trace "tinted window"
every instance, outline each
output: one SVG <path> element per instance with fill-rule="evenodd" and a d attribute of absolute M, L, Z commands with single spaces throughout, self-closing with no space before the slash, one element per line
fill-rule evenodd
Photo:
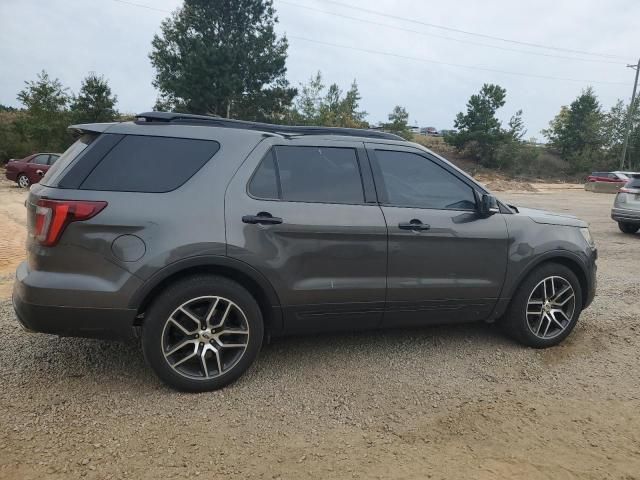
<path fill-rule="evenodd" d="M 96 135 L 90 134 L 86 134 L 82 136 L 65 151 L 59 159 L 47 172 L 40 183 L 49 186 L 55 186 L 56 181 L 60 175 L 73 161 L 76 158 L 91 144 L 96 137 Z"/>
<path fill-rule="evenodd" d="M 249 192 L 253 197 L 268 199 L 279 199 L 278 188 L 278 182 L 276 174 L 275 164 L 273 152 L 269 151 L 258 167 L 251 180 L 249 186 Z"/>
<path fill-rule="evenodd" d="M 215 141 L 131 135 L 125 137 L 110 150 L 84 181 L 81 186 L 82 189 L 164 193 L 173 190 L 182 185 L 204 165 L 219 150 L 219 144 Z"/>
<path fill-rule="evenodd" d="M 364 199 L 362 184 L 356 153 L 354 149 L 348 148 L 284 146 L 276 146 L 275 151 L 280 180 L 282 200 L 289 201 L 336 203 L 363 203 Z"/>
<path fill-rule="evenodd" d="M 57 155 L 50 155 L 49 161 L 49 165 L 52 165 L 58 160 L 59 156 Z"/>
<path fill-rule="evenodd" d="M 472 188 L 443 168 L 424 157 L 414 153 L 380 150 L 376 150 L 377 162 L 380 168 L 386 191 L 388 204 L 400 206 L 442 209 L 468 210 L 475 209 L 475 200 Z"/>
<path fill-rule="evenodd" d="M 48 161 L 49 155 L 43 154 L 35 156 L 30 163 L 32 163 L 42 165 L 48 165 Z"/>

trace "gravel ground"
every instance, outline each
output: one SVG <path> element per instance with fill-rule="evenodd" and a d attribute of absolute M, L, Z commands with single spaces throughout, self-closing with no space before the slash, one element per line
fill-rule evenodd
<path fill-rule="evenodd" d="M 538 192 L 501 194 L 516 204 L 568 211 L 589 221 L 600 251 L 598 296 L 564 345 L 542 351 L 525 349 L 504 338 L 496 328 L 484 324 L 278 340 L 264 348 L 258 361 L 240 381 L 222 391 L 197 395 L 176 393 L 162 386 L 145 365 L 138 345 L 25 334 L 18 328 L 8 299 L 0 301 L 0 478 L 187 478 L 399 478 L 640 479 L 640 343 L 638 339 L 640 235 L 622 235 L 608 216 L 613 197 L 572 188 L 540 188 Z M 0 210 L 1 236 L 9 221 Z M 8 193 L 5 183 L 0 190 L 0 206 Z"/>

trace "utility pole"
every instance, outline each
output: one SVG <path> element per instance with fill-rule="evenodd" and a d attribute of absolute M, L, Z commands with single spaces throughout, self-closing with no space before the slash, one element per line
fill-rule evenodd
<path fill-rule="evenodd" d="M 632 93 L 631 102 L 629 106 L 627 114 L 626 129 L 620 165 L 620 170 L 624 170 L 624 167 L 626 159 L 626 155 L 628 144 L 631 128 L 633 111 L 635 106 L 635 102 L 636 92 L 638 82 L 638 78 L 640 71 L 640 59 L 637 65 L 627 65 L 627 67 L 636 69 L 634 85 Z M 631 171 L 631 163 L 629 166 Z"/>

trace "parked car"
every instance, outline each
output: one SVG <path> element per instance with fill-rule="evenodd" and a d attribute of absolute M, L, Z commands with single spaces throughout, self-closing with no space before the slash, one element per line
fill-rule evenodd
<path fill-rule="evenodd" d="M 633 172 L 625 185 L 619 191 L 614 201 L 614 205 L 611 212 L 611 216 L 614 221 L 618 222 L 619 229 L 623 232 L 632 234 L 640 230 L 640 174 Z"/>
<path fill-rule="evenodd" d="M 624 172 L 616 171 L 614 172 L 592 172 L 587 178 L 587 182 L 601 182 L 620 183 L 621 185 L 627 182 L 629 178 L 629 172 Z"/>
<path fill-rule="evenodd" d="M 51 166 L 57 161 L 60 156 L 58 153 L 37 153 L 28 156 L 22 159 L 12 159 L 6 164 L 5 171 L 6 178 L 17 183 L 22 188 L 28 188 L 31 184 L 38 183 Z"/>
<path fill-rule="evenodd" d="M 595 295 L 597 251 L 586 223 L 572 216 L 516 207 L 499 201 L 479 183 L 441 157 L 424 148 L 387 133 L 352 129 L 280 126 L 190 115 L 155 112 L 140 114 L 134 122 L 73 126 L 82 136 L 28 193 L 28 260 L 18 266 L 12 301 L 19 321 L 27 330 L 72 336 L 140 338 L 146 361 L 164 382 L 181 390 L 202 391 L 219 388 L 239 377 L 255 360 L 265 338 L 286 334 L 431 325 L 437 323 L 499 321 L 510 335 L 525 345 L 537 348 L 553 346 L 567 337 Z"/>

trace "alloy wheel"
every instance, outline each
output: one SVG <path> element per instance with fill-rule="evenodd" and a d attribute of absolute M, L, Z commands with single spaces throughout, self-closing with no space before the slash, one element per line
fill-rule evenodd
<path fill-rule="evenodd" d="M 547 340 L 560 335 L 571 323 L 575 310 L 575 292 L 569 281 L 559 276 L 551 276 L 542 280 L 535 286 L 528 299 L 526 314 L 527 323 L 530 330 L 536 337 Z"/>
<path fill-rule="evenodd" d="M 27 188 L 30 186 L 30 182 L 27 176 L 23 175 L 21 175 L 18 179 L 18 183 L 21 188 Z"/>
<path fill-rule="evenodd" d="M 218 296 L 201 296 L 187 301 L 174 310 L 165 323 L 161 338 L 161 346 L 164 357 L 170 367 L 180 375 L 193 379 L 205 380 L 217 377 L 232 369 L 240 360 L 246 351 L 249 341 L 249 325 L 246 315 L 237 304 L 226 298 Z"/>

